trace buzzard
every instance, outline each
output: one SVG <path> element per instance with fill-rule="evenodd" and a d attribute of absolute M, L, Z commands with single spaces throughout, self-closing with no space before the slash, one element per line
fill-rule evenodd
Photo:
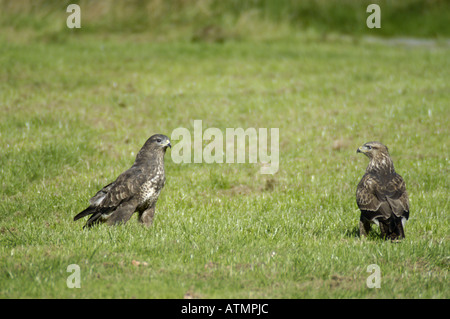
<path fill-rule="evenodd" d="M 74 221 L 86 216 L 91 215 L 84 227 L 90 227 L 98 223 L 105 223 L 112 225 L 119 223 L 126 223 L 134 212 L 139 212 L 139 221 L 148 227 L 152 224 L 155 211 L 156 202 L 165 182 L 164 157 L 167 147 L 171 147 L 170 141 L 168 137 L 159 133 L 150 137 L 145 143 L 137 155 L 134 163 L 129 169 L 124 172 L 113 182 L 105 186 L 99 191 L 89 200 L 90 206 L 75 216 Z"/>
<path fill-rule="evenodd" d="M 400 175 L 395 172 L 393 163 L 386 146 L 378 142 L 368 142 L 358 148 L 357 153 L 364 153 L 370 160 L 366 172 L 357 186 L 356 195 L 357 204 L 361 212 L 359 226 L 361 236 L 367 236 L 370 229 L 371 221 L 379 225 L 382 237 L 393 240 L 401 239 L 405 237 L 404 228 L 405 222 L 409 217 L 409 201 L 404 180 Z"/>

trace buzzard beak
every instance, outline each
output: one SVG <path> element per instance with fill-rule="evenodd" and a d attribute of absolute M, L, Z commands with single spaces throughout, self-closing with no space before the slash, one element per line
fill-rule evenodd
<path fill-rule="evenodd" d="M 169 142 L 165 145 L 171 148 L 171 143 Z"/>
<path fill-rule="evenodd" d="M 356 152 L 357 153 L 363 153 L 363 150 L 362 152 L 361 147 L 359 147 Z"/>

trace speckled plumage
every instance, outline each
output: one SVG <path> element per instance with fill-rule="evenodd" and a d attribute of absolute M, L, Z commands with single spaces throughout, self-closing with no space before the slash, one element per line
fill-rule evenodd
<path fill-rule="evenodd" d="M 139 152 L 132 167 L 123 173 L 113 182 L 105 186 L 90 199 L 90 206 L 80 213 L 75 216 L 73 220 L 77 220 L 88 215 L 91 215 L 85 226 L 90 227 L 95 224 L 100 223 L 106 223 L 110 225 L 121 223 L 126 223 L 135 212 L 138 212 L 140 222 L 147 226 L 152 224 L 155 211 L 156 202 L 165 183 L 164 157 L 167 147 L 171 146 L 168 137 L 160 134 L 156 134 L 149 138 Z"/>
<path fill-rule="evenodd" d="M 370 161 L 365 173 L 357 187 L 356 194 L 356 198 L 357 204 L 361 211 L 360 224 L 360 232 L 361 236 L 367 235 L 370 229 L 371 222 L 378 224 L 380 228 L 382 237 L 392 239 L 401 239 L 405 237 L 404 230 L 404 223 L 409 217 L 409 201 L 405 183 L 402 177 L 395 172 L 393 163 L 386 146 L 378 142 L 369 142 L 358 148 L 357 152 L 362 153 L 369 157 Z"/>

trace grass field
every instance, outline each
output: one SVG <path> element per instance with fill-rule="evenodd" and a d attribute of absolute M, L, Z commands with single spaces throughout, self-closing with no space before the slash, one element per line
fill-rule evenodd
<path fill-rule="evenodd" d="M 263 41 L 189 42 L 149 42 L 142 38 L 88 36 L 57 41 L 13 41 L 0 36 L 0 298 L 399 298 L 449 298 L 449 229 L 448 206 L 449 174 L 449 47 L 441 44 L 429 46 L 386 45 L 342 38 L 301 37 Z M 203 128 L 280 128 L 280 167 L 276 175 L 260 175 L 258 164 L 174 164 L 169 150 L 166 156 L 167 182 L 158 202 L 155 223 L 150 230 L 140 226 L 135 217 L 125 226 L 82 229 L 83 222 L 72 222 L 73 216 L 86 207 L 89 198 L 133 163 L 136 153 L 148 137 L 155 133 L 170 134 L 177 127 L 192 129 L 194 120 L 203 120 Z M 396 244 L 379 239 L 376 228 L 372 236 L 364 240 L 358 237 L 359 212 L 355 200 L 355 188 L 369 161 L 355 151 L 360 144 L 376 139 L 388 145 L 398 173 L 405 178 L 411 201 L 411 216 L 406 229 L 406 239 Z M 81 289 L 69 289 L 66 284 L 69 264 L 79 264 L 81 271 Z M 377 264 L 381 270 L 381 289 L 369 289 L 366 285 L 369 264 Z"/>

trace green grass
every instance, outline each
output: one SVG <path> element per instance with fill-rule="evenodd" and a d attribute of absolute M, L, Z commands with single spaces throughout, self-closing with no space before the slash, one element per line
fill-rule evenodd
<path fill-rule="evenodd" d="M 448 281 L 449 259 L 448 177 L 449 95 L 449 47 L 411 47 L 298 37 L 268 41 L 230 41 L 220 44 L 182 41 L 163 43 L 127 40 L 126 36 L 108 39 L 89 37 L 47 43 L 0 40 L 0 271 L 0 298 L 182 298 L 187 294 L 199 298 L 449 298 Z M 259 175 L 259 164 L 174 164 L 169 150 L 166 156 L 167 182 L 158 202 L 155 223 L 149 230 L 139 226 L 135 217 L 126 225 L 82 230 L 83 223 L 71 221 L 74 215 L 85 208 L 91 196 L 132 164 L 136 153 L 148 137 L 156 132 L 168 135 L 177 127 L 192 129 L 194 119 L 203 119 L 203 128 L 280 128 L 280 169 L 274 176 Z M 367 165 L 367 158 L 356 154 L 357 147 L 370 140 L 380 140 L 389 146 L 396 168 L 406 181 L 411 200 L 411 216 L 403 243 L 394 244 L 378 239 L 379 231 L 364 241 L 358 237 L 359 214 L 355 201 L 355 188 Z M 381 289 L 367 289 L 367 265 L 379 264 L 382 274 Z M 67 265 L 78 264 L 81 268 L 81 289 L 67 289 Z"/>
<path fill-rule="evenodd" d="M 223 1 L 217 0 L 131 0 L 127 1 L 113 0 L 92 1 L 88 0 L 24 0 L 18 1 L 0 0 L 0 26 L 5 29 L 19 29 L 35 35 L 46 41 L 64 41 L 67 33 L 65 22 L 68 16 L 66 9 L 69 4 L 76 3 L 80 6 L 83 33 L 102 33 L 106 35 L 113 33 L 142 33 L 160 40 L 170 38 L 188 38 L 198 41 L 222 42 L 231 39 L 266 38 L 294 32 L 309 32 L 313 30 L 325 35 L 332 33 L 356 35 L 397 36 L 446 38 L 450 37 L 450 25 L 448 21 L 449 2 L 444 0 L 405 0 L 401 1 L 379 0 L 255 0 L 248 1 L 234 0 Z M 381 11 L 381 29 L 367 29 L 366 20 L 370 13 L 366 12 L 368 4 L 379 4 Z"/>

